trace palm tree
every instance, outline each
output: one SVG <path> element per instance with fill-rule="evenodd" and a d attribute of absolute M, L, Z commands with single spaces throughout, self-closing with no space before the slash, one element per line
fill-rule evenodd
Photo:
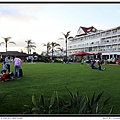
<path fill-rule="evenodd" d="M 34 42 L 31 41 L 33 40 L 29 40 L 25 41 L 27 43 L 27 46 L 24 48 L 27 48 L 28 55 L 31 54 L 31 49 L 35 50 L 36 46 L 33 44 L 37 44 Z"/>
<path fill-rule="evenodd" d="M 8 40 L 12 38 L 10 37 L 2 37 L 5 41 L 6 42 L 1 42 L 0 44 L 5 44 L 6 50 L 7 53 L 7 49 L 8 43 L 11 43 L 16 45 L 16 43 Z"/>
<path fill-rule="evenodd" d="M 43 43 L 43 46 L 47 46 L 47 55 L 48 57 L 48 53 L 51 48 L 50 43 L 49 41 L 47 44 Z"/>
<path fill-rule="evenodd" d="M 50 44 L 52 51 L 52 57 L 53 59 L 54 48 L 58 46 L 59 46 L 61 45 L 55 42 L 54 42 L 50 43 Z"/>
<path fill-rule="evenodd" d="M 74 38 L 70 36 L 70 31 L 69 31 L 65 34 L 62 32 L 63 35 L 64 35 L 64 38 L 59 38 L 59 40 L 65 40 L 65 43 L 66 43 L 66 60 L 67 60 L 67 41 L 68 39 Z M 70 36 L 70 37 L 69 36 Z"/>
<path fill-rule="evenodd" d="M 63 47 L 61 48 L 62 47 L 57 47 L 57 50 L 58 48 L 61 52 L 62 55 L 63 52 Z"/>

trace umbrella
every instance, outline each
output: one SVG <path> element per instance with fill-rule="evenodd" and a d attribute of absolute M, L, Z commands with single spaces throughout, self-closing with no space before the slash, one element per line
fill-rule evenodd
<path fill-rule="evenodd" d="M 79 56 L 89 55 L 89 53 L 85 52 L 79 52 L 74 55 Z"/>
<path fill-rule="evenodd" d="M 75 56 L 77 54 L 70 54 L 72 55 L 68 55 L 71 56 Z"/>

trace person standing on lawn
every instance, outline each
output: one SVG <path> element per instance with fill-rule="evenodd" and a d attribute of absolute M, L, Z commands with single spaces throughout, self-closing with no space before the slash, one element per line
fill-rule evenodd
<path fill-rule="evenodd" d="M 84 65 L 84 58 L 82 58 L 81 60 L 81 64 L 84 68 L 83 63 Z"/>
<path fill-rule="evenodd" d="M 10 56 L 8 54 L 5 58 L 5 62 L 7 65 L 8 72 L 10 72 Z"/>
<path fill-rule="evenodd" d="M 19 57 L 15 56 L 14 61 L 14 79 L 16 76 L 16 71 L 17 73 L 17 79 L 20 79 L 20 69 L 21 63 L 22 61 Z"/>

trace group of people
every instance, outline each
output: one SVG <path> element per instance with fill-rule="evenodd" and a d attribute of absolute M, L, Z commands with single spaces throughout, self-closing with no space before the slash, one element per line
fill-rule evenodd
<path fill-rule="evenodd" d="M 5 58 L 5 59 L 2 64 L 3 64 L 3 66 L 0 77 L 0 81 L 5 82 L 3 81 L 7 81 L 13 79 L 17 77 L 18 81 L 20 78 L 20 68 L 22 60 L 18 57 L 16 55 L 13 61 L 14 65 L 14 72 L 11 72 L 10 69 L 10 64 L 11 62 L 10 57 L 8 54 Z"/>
<path fill-rule="evenodd" d="M 96 68 L 95 63 L 97 62 L 89 60 L 88 64 L 89 64 L 92 69 L 105 70 L 107 68 L 102 68 L 101 65 L 103 62 L 102 61 L 98 61 L 97 64 L 98 66 Z M 84 58 L 80 58 L 82 59 L 80 60 L 82 67 L 84 63 Z"/>
<path fill-rule="evenodd" d="M 90 65 L 92 69 L 105 70 L 107 68 L 102 68 L 101 66 L 101 62 L 99 60 L 97 63 L 98 67 L 97 67 L 94 65 L 95 63 L 93 60 Z"/>

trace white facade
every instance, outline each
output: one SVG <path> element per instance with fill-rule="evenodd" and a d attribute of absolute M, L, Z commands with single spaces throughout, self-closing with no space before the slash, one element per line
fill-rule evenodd
<path fill-rule="evenodd" d="M 96 53 L 102 53 L 102 56 L 108 56 L 109 60 L 111 56 L 116 58 L 120 57 L 120 27 L 116 27 L 116 28 L 109 29 L 104 31 L 98 31 L 94 33 L 89 34 L 80 36 L 78 37 L 74 37 L 74 39 L 68 42 L 68 56 L 72 54 L 74 54 L 78 52 L 85 51 L 83 52 L 87 52 L 91 54 Z"/>

